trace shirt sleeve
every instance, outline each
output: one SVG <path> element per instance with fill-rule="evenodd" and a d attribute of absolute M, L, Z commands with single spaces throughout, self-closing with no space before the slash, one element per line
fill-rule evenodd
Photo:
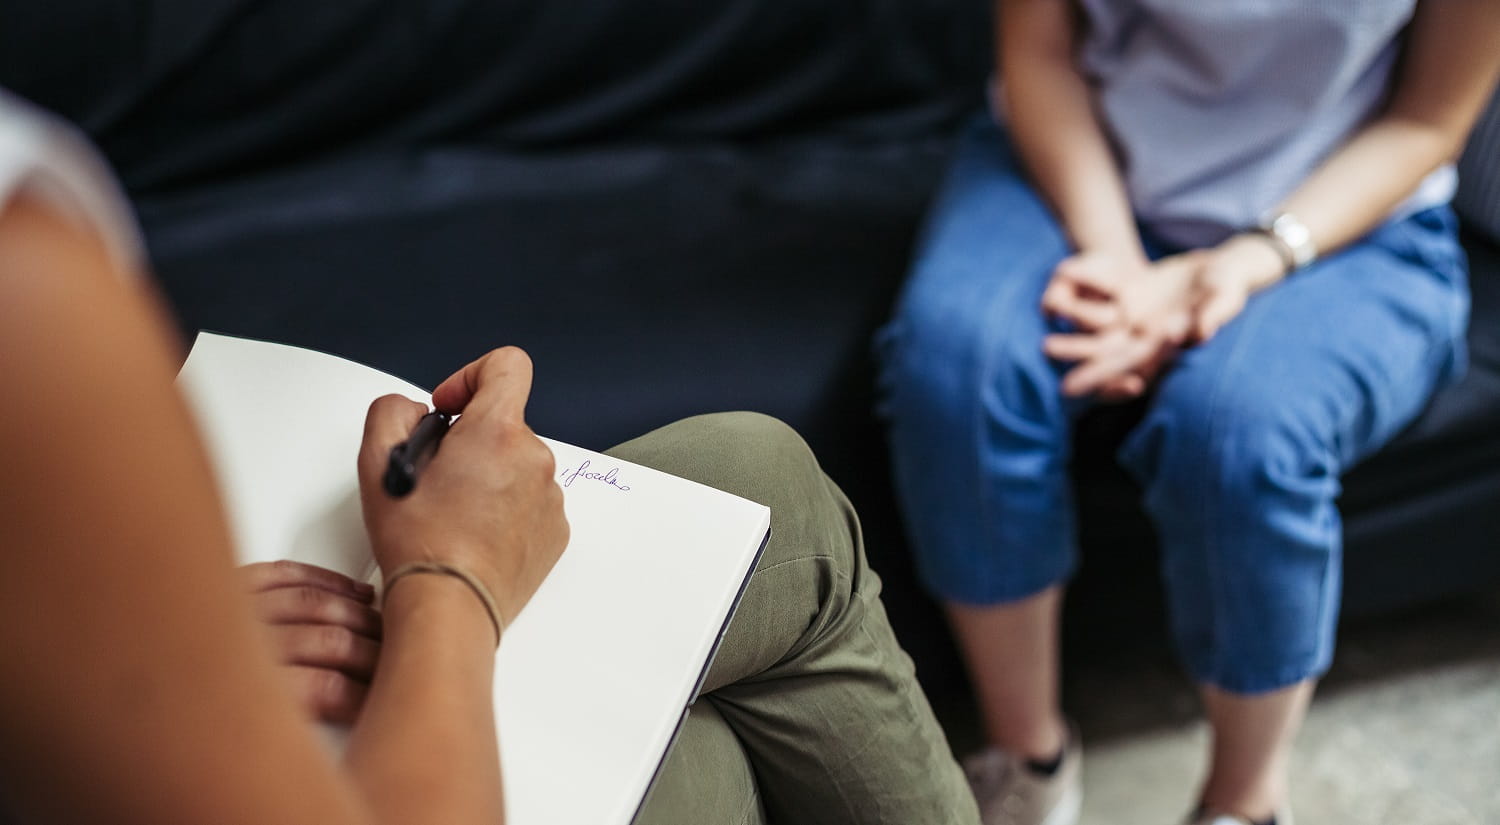
<path fill-rule="evenodd" d="M 99 235 L 123 272 L 144 272 L 146 260 L 144 245 L 125 197 L 103 159 L 74 127 L 0 90 L 0 208 L 22 191 L 40 197 L 82 228 Z"/>

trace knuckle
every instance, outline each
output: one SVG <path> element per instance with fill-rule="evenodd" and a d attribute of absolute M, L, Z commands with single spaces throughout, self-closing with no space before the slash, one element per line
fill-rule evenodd
<path fill-rule="evenodd" d="M 530 448 L 532 460 L 536 467 L 537 472 L 549 481 L 556 473 L 556 458 L 553 452 L 535 435 L 531 434 L 530 440 L 531 444 Z"/>
<path fill-rule="evenodd" d="M 491 449 L 497 453 L 507 454 L 506 460 L 513 463 L 518 459 L 514 457 L 524 446 L 523 438 L 525 430 L 523 423 L 506 418 L 494 418 L 487 422 L 486 438 Z M 523 457 L 525 453 L 519 453 Z"/>
<path fill-rule="evenodd" d="M 241 566 L 238 570 L 238 578 L 242 587 L 252 594 L 268 589 L 275 584 L 277 576 L 273 563 L 260 562 Z"/>
<path fill-rule="evenodd" d="M 492 350 L 483 357 L 479 369 L 487 381 L 509 382 L 529 377 L 532 370 L 532 362 L 526 351 L 514 346 L 507 346 Z"/>
<path fill-rule="evenodd" d="M 400 394 L 391 393 L 377 397 L 372 401 L 369 407 L 369 412 L 373 414 L 387 413 L 414 403 Z"/>
<path fill-rule="evenodd" d="M 371 402 L 367 409 L 367 420 L 378 420 L 391 412 L 397 396 L 390 394 L 378 397 Z"/>
<path fill-rule="evenodd" d="M 313 700 L 316 706 L 326 712 L 338 710 L 347 705 L 352 686 L 350 680 L 343 674 L 334 670 L 319 670 L 313 677 L 312 690 Z"/>
<path fill-rule="evenodd" d="M 354 635 L 352 631 L 340 626 L 329 625 L 318 628 L 315 645 L 319 656 L 327 661 L 342 662 L 351 658 L 354 646 Z"/>
<path fill-rule="evenodd" d="M 516 420 L 497 422 L 494 437 L 499 449 L 510 454 L 509 459 L 518 470 L 524 474 L 544 476 L 550 478 L 555 468 L 555 459 L 552 452 L 524 421 Z"/>
<path fill-rule="evenodd" d="M 529 437 L 534 435 L 523 420 L 506 417 L 495 421 L 493 425 L 493 433 L 496 440 L 505 445 L 518 449 L 524 448 Z"/>
<path fill-rule="evenodd" d="M 491 351 L 490 357 L 496 366 L 506 369 L 528 369 L 532 366 L 532 362 L 528 354 L 518 346 L 504 346 Z"/>
<path fill-rule="evenodd" d="M 299 579 L 304 569 L 295 562 L 285 559 L 281 559 L 265 564 L 268 577 L 275 581 L 287 581 Z"/>
<path fill-rule="evenodd" d="M 556 520 L 564 522 L 565 500 L 561 488 L 558 484 L 552 483 L 550 478 L 543 489 L 542 498 L 542 505 Z"/>
<path fill-rule="evenodd" d="M 301 614 L 308 617 L 321 616 L 327 613 L 331 612 L 329 606 L 332 598 L 330 594 L 320 589 L 308 586 L 299 586 L 292 590 L 295 605 Z"/>

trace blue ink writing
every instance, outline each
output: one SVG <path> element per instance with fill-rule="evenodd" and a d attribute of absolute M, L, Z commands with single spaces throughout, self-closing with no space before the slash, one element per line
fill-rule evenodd
<path fill-rule="evenodd" d="M 584 460 L 577 469 L 565 469 L 559 476 L 562 486 L 566 488 L 571 486 L 574 481 L 580 479 L 597 481 L 606 484 L 623 492 L 628 491 L 632 488 L 620 482 L 619 475 L 619 467 L 611 468 L 605 472 L 588 472 L 591 465 L 591 460 Z"/>

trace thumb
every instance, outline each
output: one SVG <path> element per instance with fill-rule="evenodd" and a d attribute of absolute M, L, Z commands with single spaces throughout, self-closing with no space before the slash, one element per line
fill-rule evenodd
<path fill-rule="evenodd" d="M 493 350 L 472 362 L 440 384 L 433 392 L 433 406 L 447 414 L 463 413 L 478 401 L 476 412 L 491 411 L 518 421 L 522 421 L 532 384 L 532 363 L 525 351 L 513 346 Z"/>
<path fill-rule="evenodd" d="M 1202 298 L 1195 313 L 1193 335 L 1196 341 L 1200 343 L 1209 340 L 1227 323 L 1240 313 L 1244 306 L 1244 297 L 1233 291 L 1223 290 L 1210 290 Z"/>
<path fill-rule="evenodd" d="M 1055 269 L 1056 277 L 1067 280 L 1107 297 L 1114 297 L 1119 287 L 1119 267 L 1110 255 L 1099 252 L 1085 252 L 1065 258 Z"/>

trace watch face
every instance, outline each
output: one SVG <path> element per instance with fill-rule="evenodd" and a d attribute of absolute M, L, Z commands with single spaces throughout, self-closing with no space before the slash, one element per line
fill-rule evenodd
<path fill-rule="evenodd" d="M 1316 249 L 1312 242 L 1311 233 L 1301 221 L 1290 213 L 1280 213 L 1271 223 L 1269 229 L 1272 234 L 1286 245 L 1291 254 L 1297 267 L 1305 266 L 1316 258 Z"/>

